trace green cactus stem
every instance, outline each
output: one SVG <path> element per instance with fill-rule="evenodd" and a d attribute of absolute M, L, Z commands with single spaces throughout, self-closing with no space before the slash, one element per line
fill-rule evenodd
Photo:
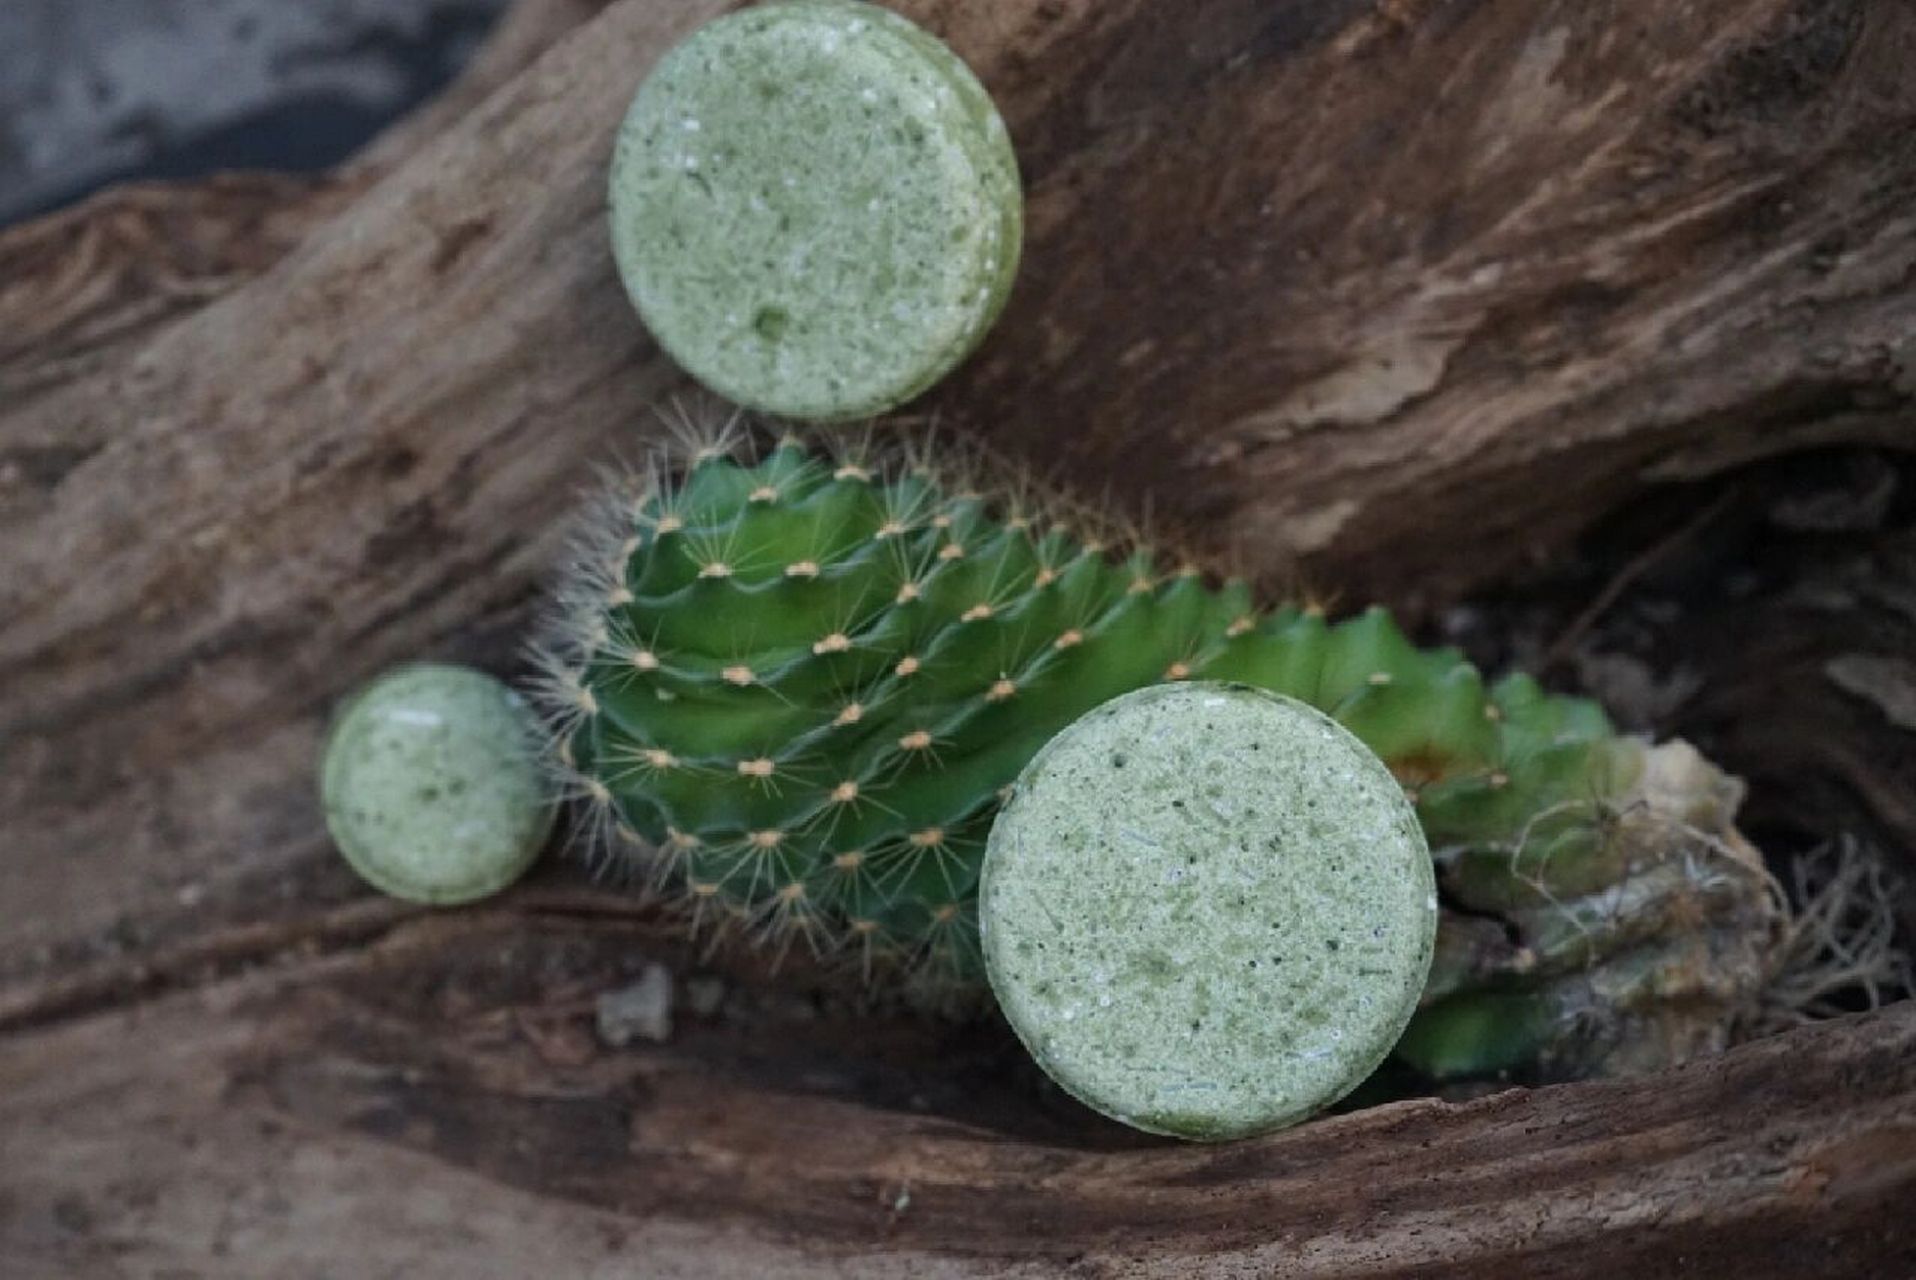
<path fill-rule="evenodd" d="M 1548 694 L 1523 674 L 1488 683 L 1456 650 L 1416 648 L 1379 608 L 1334 623 L 1308 604 L 1261 605 L 1242 582 L 1213 583 L 1187 561 L 1061 504 L 933 460 L 933 450 L 820 445 L 789 437 L 753 452 L 736 422 L 723 437 L 654 463 L 603 502 L 559 593 L 559 620 L 540 647 L 541 691 L 559 769 L 583 804 L 585 841 L 602 862 L 671 888 L 698 921 L 742 928 L 776 948 L 802 944 L 947 988 L 980 981 L 976 899 L 984 841 L 1005 789 L 1044 743 L 1091 708 L 1144 685 L 1198 677 L 1243 683 L 1301 700 L 1342 723 L 1384 760 L 1412 800 L 1435 860 L 1444 908 L 1432 980 L 1399 1053 L 1432 1076 L 1583 1075 L 1674 1060 L 1722 1038 L 1768 981 L 1784 918 L 1773 883 L 1731 826 L 1738 786 L 1686 747 L 1619 736 L 1594 702 Z"/>

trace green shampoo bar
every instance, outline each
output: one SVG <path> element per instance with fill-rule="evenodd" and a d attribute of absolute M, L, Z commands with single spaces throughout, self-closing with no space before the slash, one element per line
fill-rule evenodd
<path fill-rule="evenodd" d="M 617 265 L 631 297 L 657 342 L 694 378 L 736 403 L 796 419 L 835 420 L 875 415 L 927 389 L 967 356 L 995 319 L 1010 289 L 1021 244 L 1022 204 L 1015 158 L 1000 115 L 968 67 L 936 39 L 885 9 L 848 0 L 785 0 L 740 11 L 708 24 L 665 55 L 641 85 L 618 137 L 610 180 L 611 231 Z"/>
<path fill-rule="evenodd" d="M 321 759 L 321 796 L 328 828 L 343 856 L 366 881 L 394 897 L 436 905 L 463 903 L 490 895 L 515 881 L 534 861 L 550 829 L 555 809 L 538 757 L 537 734 L 521 697 L 492 676 L 464 667 L 421 662 L 393 669 L 355 694 L 337 713 Z"/>
<path fill-rule="evenodd" d="M 989 978 L 1010 1024 L 1057 1084 L 1093 1108 L 1140 1129 L 1194 1139 L 1226 1139 L 1272 1130 L 1310 1116 L 1359 1085 L 1387 1055 L 1415 1009 L 1430 966 L 1438 912 L 1431 859 L 1413 810 L 1385 765 L 1348 731 L 1304 703 L 1240 685 L 1193 683 L 1148 687 L 1107 702 L 1060 733 L 1025 767 L 991 831 L 980 890 L 980 926 Z"/>

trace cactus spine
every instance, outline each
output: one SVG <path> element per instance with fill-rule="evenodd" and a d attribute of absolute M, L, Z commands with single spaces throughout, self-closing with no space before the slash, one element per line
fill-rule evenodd
<path fill-rule="evenodd" d="M 794 940 L 944 984 L 977 980 L 975 889 L 984 840 L 1003 789 L 1050 736 L 1105 699 L 1149 683 L 1197 676 L 1244 682 L 1308 701 L 1344 723 L 1384 759 L 1412 796 L 1436 857 L 1445 903 L 1436 970 L 1401 1056 L 1440 1079 L 1510 1071 L 1563 1077 L 1658 1063 L 1715 1043 L 1767 979 L 1782 915 L 1769 879 L 1730 825 L 1736 786 L 1680 743 L 1658 747 L 1616 734 L 1594 702 L 1550 695 L 1522 674 L 1489 684 L 1453 649 L 1418 650 L 1379 608 L 1333 624 L 1311 607 L 1259 608 L 1244 583 L 1209 584 L 1197 570 L 1014 486 L 992 492 L 930 463 L 924 451 L 824 447 L 787 437 L 754 454 L 737 426 L 677 461 L 662 458 L 605 502 L 559 594 L 558 620 L 539 650 L 542 695 L 561 773 L 584 804 L 588 841 L 599 857 L 674 890 L 700 921 L 740 926 L 781 948 Z"/>

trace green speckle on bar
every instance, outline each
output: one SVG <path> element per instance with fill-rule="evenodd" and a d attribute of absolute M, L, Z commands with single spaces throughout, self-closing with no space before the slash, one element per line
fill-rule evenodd
<path fill-rule="evenodd" d="M 1211 1141 L 1268 1131 L 1310 1116 L 1360 1084 L 1389 1052 L 1415 1008 L 1431 963 L 1438 909 L 1431 861 L 1415 813 L 1385 765 L 1347 730 L 1305 704 L 1242 685 L 1164 684 L 1124 695 L 1087 714 L 1047 744 L 1023 771 L 990 834 L 980 893 L 980 924 L 989 979 L 1011 1024 L 1038 1062 L 1064 1089 L 1100 1112 L 1147 1131 Z"/>
<path fill-rule="evenodd" d="M 969 69 L 935 38 L 883 9 L 849 0 L 785 0 L 729 14 L 699 30 L 664 56 L 639 88 L 618 138 L 610 179 L 612 247 L 629 294 L 659 344 L 697 380 L 737 403 L 797 419 L 834 420 L 878 414 L 927 389 L 960 362 L 991 327 L 1009 292 L 1021 248 L 1022 206 L 1015 157 L 999 114 Z"/>
<path fill-rule="evenodd" d="M 463 667 L 422 663 L 391 670 L 354 695 L 338 712 L 325 746 L 321 768 L 321 796 L 328 828 L 343 856 L 365 880 L 394 897 L 436 905 L 461 903 L 488 896 L 515 881 L 534 861 L 551 827 L 555 810 L 541 772 L 529 710 L 517 694 L 492 676 Z"/>

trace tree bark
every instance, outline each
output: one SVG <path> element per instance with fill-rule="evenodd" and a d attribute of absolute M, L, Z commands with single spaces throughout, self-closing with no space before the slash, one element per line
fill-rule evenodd
<path fill-rule="evenodd" d="M 817 998 L 791 977 L 775 992 L 737 973 L 720 1015 L 680 1015 L 671 1044 L 609 1051 L 591 1033 L 592 994 L 626 983 L 644 953 L 692 964 L 666 928 L 595 898 L 520 889 L 492 908 L 435 916 L 362 903 L 276 937 L 197 938 L 197 960 L 136 1002 L 11 1012 L 15 1034 L 0 1044 L 0 1271 L 80 1277 L 187 1270 L 199 1275 L 720 1276 L 1337 1276 L 1574 1277 L 1601 1273 L 1757 1277 L 1908 1275 L 1916 1250 L 1904 1210 L 1916 1188 L 1916 1005 L 1758 1042 L 1656 1077 L 1498 1094 L 1459 1106 L 1431 1100 L 1387 1105 L 1253 1141 L 1210 1147 L 1171 1144 L 1089 1119 L 1021 1079 L 1010 1039 L 886 1017 Z"/>
<path fill-rule="evenodd" d="M 627 1269 L 637 1248 L 666 1274 L 862 1266 L 874 1274 L 973 1273 L 1028 1254 L 1039 1272 L 1174 1274 L 1199 1254 L 1248 1273 L 1544 1275 L 1684 1257 L 1697 1273 L 1896 1272 L 1911 1250 L 1888 1212 L 1916 1181 L 1910 1011 L 1810 1029 L 1654 1080 L 1377 1111 L 1226 1151 L 1140 1149 L 1047 1112 L 1001 1068 L 943 1062 L 935 1033 L 894 1021 L 712 1026 L 667 1049 L 627 1056 L 594 1049 L 577 1006 L 655 926 L 622 918 L 611 896 L 546 888 L 439 922 L 368 902 L 331 859 L 312 796 L 313 753 L 329 702 L 387 662 L 429 654 L 507 666 L 591 465 L 642 448 L 656 402 L 685 385 L 638 327 L 611 268 L 602 222 L 604 161 L 622 107 L 653 58 L 725 2 L 623 0 L 534 62 L 530 38 L 447 105 L 341 174 L 112 197 L 1 238 L 0 385 L 0 900 L 2 904 L 0 1271 L 151 1269 L 379 1273 L 434 1253 L 455 1228 L 486 1233 L 471 1274 Z M 1171 9 L 1139 0 L 911 0 L 898 6 L 947 37 L 983 76 L 1010 120 L 1031 198 L 1026 264 L 1006 317 L 981 353 L 923 404 L 950 429 L 1157 518 L 1262 577 L 1427 607 L 1553 550 L 1631 492 L 1819 442 L 1912 443 L 1916 307 L 1916 12 L 1893 0 L 1645 0 L 1505 6 L 1454 0 L 1203 0 Z M 548 33 L 597 5 L 552 0 Z"/>
<path fill-rule="evenodd" d="M 391 127 L 340 170 L 329 174 L 231 173 L 197 181 L 140 183 L 107 190 L 71 209 L 0 233 L 0 399 L 10 416 L 22 416 L 33 398 L 105 368 L 171 323 L 232 291 L 276 263 L 314 227 L 340 210 L 427 141 L 451 126 L 563 36 L 605 7 L 606 0 L 516 0 L 459 79 L 430 103 Z M 55 449 L 5 460 L 29 474 L 57 470 L 72 456 Z"/>

